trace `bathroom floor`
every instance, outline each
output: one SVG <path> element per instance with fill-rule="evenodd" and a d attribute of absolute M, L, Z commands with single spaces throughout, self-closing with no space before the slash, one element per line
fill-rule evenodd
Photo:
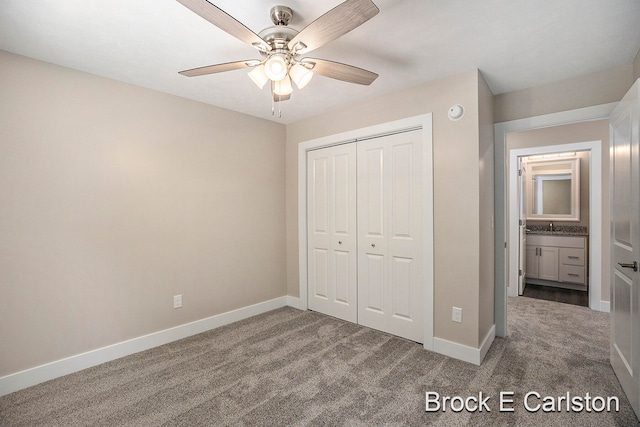
<path fill-rule="evenodd" d="M 589 303 L 588 292 L 539 285 L 527 284 L 523 292 L 523 296 L 532 298 L 559 302 L 588 307 Z"/>

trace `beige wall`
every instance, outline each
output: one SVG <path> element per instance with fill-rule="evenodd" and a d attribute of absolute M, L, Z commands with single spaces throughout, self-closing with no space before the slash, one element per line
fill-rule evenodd
<path fill-rule="evenodd" d="M 479 251 L 480 259 L 479 270 L 480 283 L 479 306 L 480 313 L 479 322 L 479 346 L 495 323 L 494 317 L 495 283 L 495 269 L 494 202 L 494 130 L 493 123 L 494 97 L 482 75 L 478 73 L 479 103 L 479 152 L 480 178 L 479 197 L 480 203 L 479 220 L 480 242 Z"/>
<path fill-rule="evenodd" d="M 558 145 L 599 140 L 602 141 L 602 175 L 603 179 L 602 186 L 602 203 L 606 207 L 610 205 L 609 178 L 609 120 L 604 120 L 593 121 L 512 133 L 507 135 L 507 160 L 509 150 L 516 149 L 554 145 Z M 610 244 L 609 227 L 610 216 L 609 209 L 605 208 L 602 219 L 602 275 L 600 279 L 601 285 L 601 298 L 604 302 L 610 300 L 609 290 L 610 256 L 608 248 Z M 581 179 L 586 174 L 581 163 Z"/>
<path fill-rule="evenodd" d="M 633 79 L 634 83 L 637 79 L 640 79 L 640 51 L 639 51 L 635 58 L 634 62 L 633 63 Z"/>
<path fill-rule="evenodd" d="M 480 190 L 478 95 L 479 76 L 476 70 L 429 83 L 410 89 L 363 102 L 287 126 L 287 278 L 289 295 L 299 296 L 298 264 L 297 159 L 298 143 L 312 139 L 422 114 L 433 113 L 434 201 L 435 291 L 434 324 L 435 336 L 477 348 L 479 340 L 479 305 L 480 257 L 478 249 L 481 245 L 479 228 Z M 466 112 L 464 118 L 456 122 L 449 120 L 447 114 L 449 108 L 456 103 L 464 105 Z M 454 305 L 463 308 L 463 319 L 469 319 L 460 324 L 451 321 L 451 309 Z M 462 261 L 466 268 L 459 268 Z M 491 228 L 487 221 L 483 226 Z"/>
<path fill-rule="evenodd" d="M 286 295 L 285 256 L 285 127 L 279 124 L 6 53 L 0 52 L 0 267 L 0 376 L 245 306 Z M 182 293 L 184 308 L 172 309 L 172 296 Z"/>
<path fill-rule="evenodd" d="M 618 102 L 626 93 L 633 83 L 634 66 L 630 64 L 593 73 L 583 76 L 533 88 L 501 94 L 495 97 L 495 119 L 496 123 L 586 107 L 614 102 Z"/>

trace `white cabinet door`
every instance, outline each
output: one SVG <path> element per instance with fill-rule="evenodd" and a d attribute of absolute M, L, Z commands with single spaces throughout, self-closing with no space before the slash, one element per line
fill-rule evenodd
<path fill-rule="evenodd" d="M 559 275 L 558 276 L 559 267 L 558 262 L 559 258 L 558 249 L 557 247 L 548 247 L 540 246 L 539 251 L 538 278 L 545 280 L 558 281 Z"/>
<path fill-rule="evenodd" d="M 611 214 L 611 330 L 610 336 L 611 364 L 637 416 L 640 416 L 640 276 L 638 265 L 640 258 L 640 96 L 640 82 L 636 81 L 634 85 L 612 113 L 611 120 Z"/>
<path fill-rule="evenodd" d="M 357 147 L 358 171 L 358 323 L 419 342 L 423 341 L 423 323 L 422 302 L 423 298 L 422 209 L 422 158 L 421 131 L 417 130 L 358 142 Z"/>
<path fill-rule="evenodd" d="M 539 275 L 538 270 L 538 247 L 529 245 L 530 246 L 526 246 L 526 277 L 532 279 L 537 279 Z"/>
<path fill-rule="evenodd" d="M 526 250 L 527 278 L 534 279 L 540 279 L 545 280 L 558 281 L 559 275 L 559 248 L 555 247 L 535 246 L 529 245 Z"/>
<path fill-rule="evenodd" d="M 310 309 L 352 322 L 357 322 L 357 268 L 356 193 L 356 151 L 355 144 L 347 144 L 308 152 L 307 202 L 308 228 L 308 303 Z"/>

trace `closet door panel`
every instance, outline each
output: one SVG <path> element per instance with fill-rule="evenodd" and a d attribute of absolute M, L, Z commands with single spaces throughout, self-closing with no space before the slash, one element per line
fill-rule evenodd
<path fill-rule="evenodd" d="M 391 167 L 391 221 L 391 234 L 393 239 L 404 239 L 411 238 L 412 232 L 413 213 L 411 208 L 413 204 L 412 186 L 413 182 L 412 177 L 412 143 L 403 143 L 398 145 L 392 146 L 391 154 L 392 158 Z"/>
<path fill-rule="evenodd" d="M 360 300 L 358 315 L 359 323 L 419 342 L 423 341 L 422 306 L 422 272 L 421 183 L 421 131 L 413 131 L 358 142 L 358 198 L 359 256 L 358 285 Z M 372 310 L 373 302 L 363 299 L 361 295 L 372 295 L 381 298 L 379 309 Z M 378 268 L 374 270 L 369 260 L 373 255 L 377 255 Z"/>
<path fill-rule="evenodd" d="M 362 270 L 364 274 L 359 278 L 368 284 L 365 292 L 359 297 L 362 301 L 362 305 L 368 312 L 372 312 L 376 315 L 384 315 L 384 295 L 385 293 L 383 275 L 384 277 L 384 257 L 376 254 L 367 254 L 366 259 L 366 264 Z"/>
<path fill-rule="evenodd" d="M 392 276 L 388 287 L 391 302 L 388 332 L 419 342 L 423 342 L 423 285 L 422 204 L 422 158 L 421 131 L 414 131 L 391 136 L 388 143 L 390 156 L 391 172 L 389 219 L 390 223 L 389 252 Z"/>
<path fill-rule="evenodd" d="M 316 299 L 321 299 L 326 301 L 328 298 L 328 283 L 329 267 L 328 252 L 326 249 L 316 248 L 310 260 L 310 282 L 312 283 L 313 295 Z"/>
<path fill-rule="evenodd" d="M 309 152 L 307 158 L 308 163 L 307 190 L 308 242 L 308 303 L 310 309 L 353 322 L 357 322 L 356 197 L 356 152 L 353 143 Z"/>
<path fill-rule="evenodd" d="M 329 192 L 329 177 L 328 173 L 329 159 L 326 155 L 314 157 L 308 166 L 314 179 L 309 185 L 309 234 L 314 243 L 309 252 L 309 286 L 312 299 L 316 300 L 327 301 L 328 297 L 329 241 L 329 202 L 328 198 Z"/>
<path fill-rule="evenodd" d="M 335 250 L 334 255 L 335 275 L 332 281 L 335 287 L 334 290 L 335 302 L 341 304 L 350 304 L 354 297 L 350 294 L 350 288 L 353 282 L 351 264 L 355 264 L 352 259 L 352 255 L 347 251 L 343 251 Z"/>
<path fill-rule="evenodd" d="M 413 260 L 407 258 L 393 257 L 392 262 L 392 268 L 391 281 L 394 285 L 392 289 L 391 308 L 391 316 L 398 317 L 404 319 L 411 319 L 411 300 L 412 264 Z"/>
<path fill-rule="evenodd" d="M 387 149 L 380 137 L 366 141 L 358 142 L 357 147 L 358 171 L 357 189 L 358 213 L 358 323 L 383 331 L 387 331 L 387 321 L 389 305 L 387 285 L 388 281 L 387 248 L 388 208 L 385 203 L 389 184 L 385 176 Z"/>

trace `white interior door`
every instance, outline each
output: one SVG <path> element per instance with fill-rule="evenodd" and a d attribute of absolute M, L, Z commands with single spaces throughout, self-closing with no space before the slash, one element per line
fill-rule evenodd
<path fill-rule="evenodd" d="M 422 209 L 422 157 L 421 130 L 418 130 L 357 142 L 358 176 L 358 323 L 419 342 L 423 342 L 423 315 L 422 311 L 423 289 L 422 223 L 421 219 Z"/>
<path fill-rule="evenodd" d="M 518 290 L 518 295 L 523 295 L 526 284 L 526 270 L 527 266 L 526 241 L 526 181 L 527 177 L 526 170 L 526 165 L 522 160 L 522 158 L 518 158 L 519 165 L 518 184 L 519 227 L 519 261 Z"/>
<path fill-rule="evenodd" d="M 310 309 L 355 323 L 357 322 L 357 270 L 356 193 L 356 151 L 355 144 L 346 144 L 308 152 L 307 178 L 308 246 L 308 303 Z"/>
<path fill-rule="evenodd" d="M 611 120 L 611 200 L 612 204 L 611 221 L 611 239 L 612 243 L 611 264 L 611 364 L 636 414 L 640 417 L 640 347 L 639 280 L 638 263 L 640 259 L 640 177 L 639 170 L 640 152 L 639 135 L 640 129 L 639 80 L 627 94 L 613 112 Z"/>

